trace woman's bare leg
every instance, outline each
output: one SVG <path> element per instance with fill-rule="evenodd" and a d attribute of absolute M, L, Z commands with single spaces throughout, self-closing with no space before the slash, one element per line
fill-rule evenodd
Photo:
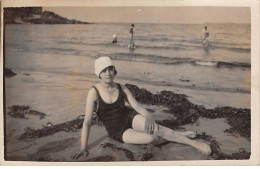
<path fill-rule="evenodd" d="M 123 134 L 122 138 L 124 142 L 124 143 L 133 144 L 146 144 L 155 143 L 158 138 L 158 136 L 154 135 L 150 135 L 143 132 L 140 132 L 133 129 L 130 129 L 126 130 Z"/>
<path fill-rule="evenodd" d="M 147 132 L 144 129 L 145 119 L 142 115 L 138 115 L 134 117 L 138 119 L 134 120 L 136 119 L 133 119 L 133 124 L 132 126 L 135 130 L 143 132 Z M 186 137 L 190 138 L 194 138 L 196 137 L 196 133 L 195 133 L 191 131 L 174 131 Z"/>
<path fill-rule="evenodd" d="M 156 128 L 155 129 L 154 134 L 163 138 L 169 141 L 171 141 L 175 142 L 189 145 L 197 149 L 203 153 L 207 155 L 208 155 L 211 153 L 211 149 L 210 148 L 207 144 L 201 142 L 195 141 L 197 140 L 192 140 L 188 138 L 182 134 L 181 133 L 160 125 L 157 125 L 160 127 Z M 137 115 L 133 120 L 132 126 L 134 130 L 140 131 L 141 132 L 145 132 L 145 120 L 146 120 L 143 116 L 139 115 Z"/>

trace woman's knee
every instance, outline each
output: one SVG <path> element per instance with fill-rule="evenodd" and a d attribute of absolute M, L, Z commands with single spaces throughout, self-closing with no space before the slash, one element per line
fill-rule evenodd
<path fill-rule="evenodd" d="M 145 131 L 145 120 L 146 120 L 144 116 L 143 118 L 143 116 L 139 114 L 137 115 L 133 118 L 132 125 L 132 127 L 133 129 L 139 131 L 143 131 L 141 132 Z"/>
<path fill-rule="evenodd" d="M 143 132 L 146 132 L 145 127 L 146 118 L 144 116 L 137 114 L 139 115 L 136 115 L 133 119 L 132 124 L 132 128 L 135 130 Z M 155 134 L 162 131 L 159 130 L 161 129 L 159 128 L 163 128 L 160 130 L 164 130 L 164 128 L 156 123 L 155 122 L 156 126 L 154 127 L 154 131 L 153 133 Z"/>

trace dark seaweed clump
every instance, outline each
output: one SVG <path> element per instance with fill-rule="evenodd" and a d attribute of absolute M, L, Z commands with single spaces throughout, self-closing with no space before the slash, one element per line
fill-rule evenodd
<path fill-rule="evenodd" d="M 251 153 L 244 150 L 245 149 L 240 149 L 239 152 L 234 153 L 230 154 L 228 154 L 221 152 L 220 146 L 219 144 L 212 136 L 208 135 L 204 132 L 200 134 L 197 134 L 197 139 L 201 139 L 209 141 L 210 143 L 211 150 L 212 152 L 210 156 L 214 159 L 217 160 L 228 160 L 235 159 L 233 160 L 244 159 L 249 159 L 251 154 Z"/>
<path fill-rule="evenodd" d="M 68 132 L 71 131 L 75 131 L 80 128 L 82 127 L 83 121 L 82 119 L 78 119 L 70 121 L 61 124 L 55 125 L 54 125 L 50 122 L 49 122 L 40 129 L 33 129 L 29 127 L 28 127 L 24 129 L 24 133 L 19 136 L 18 139 L 22 139 L 20 140 L 31 138 L 37 138 L 45 136 L 48 136 L 60 131 L 64 131 Z"/>
<path fill-rule="evenodd" d="M 129 89 L 137 101 L 144 104 L 161 105 L 169 108 L 168 113 L 174 114 L 176 119 L 157 121 L 158 123 L 170 128 L 174 129 L 178 128 L 183 125 L 188 124 L 194 123 L 201 117 L 212 119 L 219 118 L 226 118 L 227 123 L 232 127 L 225 132 L 240 134 L 238 135 L 245 137 L 250 140 L 251 134 L 251 113 L 250 109 L 243 109 L 228 107 L 218 107 L 214 109 L 207 109 L 203 106 L 194 104 L 187 100 L 187 96 L 182 94 L 176 94 L 170 91 L 163 91 L 157 94 L 153 94 L 145 89 L 139 89 L 136 85 L 126 84 L 125 86 Z"/>
<path fill-rule="evenodd" d="M 4 74 L 6 78 L 8 78 L 12 77 L 16 75 L 16 73 L 14 73 L 11 69 L 7 68 L 4 69 Z"/>
<path fill-rule="evenodd" d="M 141 161 L 147 161 L 151 159 L 151 157 L 152 159 L 154 155 L 153 154 L 148 152 L 148 149 L 143 155 L 142 153 Z"/>
<path fill-rule="evenodd" d="M 24 129 L 24 133 L 19 136 L 18 139 L 25 140 L 23 139 L 37 138 L 51 135 L 57 132 L 62 131 L 70 132 L 74 132 L 78 129 L 82 128 L 84 117 L 83 115 L 80 116 L 76 118 L 76 119 L 59 124 L 54 125 L 50 122 L 49 122 L 40 129 L 33 129 L 29 127 L 28 127 Z M 102 123 L 96 115 L 94 114 L 93 116 L 92 125 L 102 125 Z"/>
<path fill-rule="evenodd" d="M 17 118 L 21 118 L 28 119 L 24 116 L 27 114 L 36 115 L 40 116 L 40 119 L 42 119 L 47 115 L 44 113 L 33 110 L 30 110 L 30 107 L 28 106 L 12 105 L 14 106 L 9 107 L 9 111 L 8 114 L 13 117 Z"/>
<path fill-rule="evenodd" d="M 129 150 L 124 148 L 118 147 L 115 145 L 111 143 L 106 142 L 102 144 L 99 146 L 103 149 L 109 149 L 109 148 L 114 150 L 123 151 L 128 159 L 131 161 L 134 161 L 135 157 L 135 154 Z"/>
<path fill-rule="evenodd" d="M 96 113 L 93 113 L 92 120 L 92 125 L 96 125 L 103 126 L 103 122 L 101 120 L 99 116 L 98 117 Z"/>

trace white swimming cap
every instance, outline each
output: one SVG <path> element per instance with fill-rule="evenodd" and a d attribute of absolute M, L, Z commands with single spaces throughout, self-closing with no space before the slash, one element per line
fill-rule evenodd
<path fill-rule="evenodd" d="M 100 79 L 100 73 L 106 68 L 110 66 L 116 67 L 113 65 L 113 64 L 111 59 L 107 56 L 102 56 L 104 57 L 99 57 L 99 58 L 95 60 L 95 73 Z M 116 68 L 115 70 L 115 74 L 117 74 Z"/>

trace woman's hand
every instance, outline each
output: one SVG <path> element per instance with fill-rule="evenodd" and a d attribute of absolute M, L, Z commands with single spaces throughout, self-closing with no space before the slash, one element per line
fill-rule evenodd
<path fill-rule="evenodd" d="M 87 157 L 89 153 L 88 150 L 81 150 L 81 151 L 74 153 L 70 156 L 70 159 L 76 160 L 77 159 L 83 155 L 84 159 L 85 158 Z"/>
<path fill-rule="evenodd" d="M 158 129 L 158 126 L 155 122 L 152 115 L 150 114 L 149 113 L 146 117 L 145 125 L 145 129 L 148 134 L 152 135 L 153 134 L 155 129 L 159 130 Z"/>

